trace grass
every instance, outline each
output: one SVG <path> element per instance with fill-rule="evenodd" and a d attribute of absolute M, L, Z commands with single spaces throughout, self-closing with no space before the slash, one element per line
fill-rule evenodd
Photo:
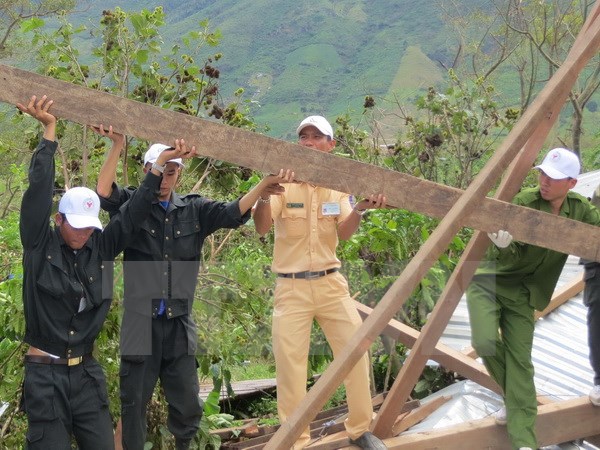
<path fill-rule="evenodd" d="M 264 379 L 275 378 L 275 367 L 274 362 L 262 360 L 250 361 L 242 366 L 231 367 L 232 381 L 240 381 Z"/>

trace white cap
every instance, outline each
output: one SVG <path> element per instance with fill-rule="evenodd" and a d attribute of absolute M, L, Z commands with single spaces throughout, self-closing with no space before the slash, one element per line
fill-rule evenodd
<path fill-rule="evenodd" d="M 149 163 L 152 164 L 157 161 L 158 157 L 162 151 L 171 147 L 166 145 L 160 144 L 154 144 L 149 147 L 144 156 L 144 166 Z M 174 162 L 181 166 L 185 166 L 184 165 L 181 158 L 176 158 L 168 161 L 169 162 Z"/>
<path fill-rule="evenodd" d="M 549 177 L 553 179 L 577 178 L 580 171 L 580 163 L 579 159 L 575 153 L 569 150 L 562 148 L 556 148 L 549 151 L 540 165 L 535 166 L 535 169 L 538 169 L 542 171 Z"/>
<path fill-rule="evenodd" d="M 314 126 L 322 133 L 326 136 L 329 136 L 332 140 L 334 136 L 332 127 L 328 121 L 323 116 L 310 116 L 304 119 L 300 124 L 297 129 L 297 134 L 299 134 L 305 127 L 310 126 Z"/>
<path fill-rule="evenodd" d="M 67 220 L 72 227 L 78 229 L 82 228 L 93 227 L 102 230 L 102 225 L 98 217 L 100 208 L 100 203 L 98 195 L 90 189 L 85 187 L 73 187 L 66 192 L 62 197 L 59 203 L 58 211 L 66 216 Z"/>

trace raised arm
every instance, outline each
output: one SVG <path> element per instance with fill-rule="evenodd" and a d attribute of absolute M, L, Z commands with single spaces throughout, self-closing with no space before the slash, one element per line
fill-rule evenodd
<path fill-rule="evenodd" d="M 382 193 L 377 195 L 372 195 L 367 199 L 359 201 L 354 207 L 351 213 L 348 217 L 338 224 L 338 237 L 342 240 L 349 240 L 351 237 L 358 228 L 363 214 L 369 209 L 385 208 L 386 202 L 386 198 Z"/>
<path fill-rule="evenodd" d="M 265 234 L 270 230 L 272 223 L 270 200 L 270 195 L 279 195 L 284 192 L 284 187 L 280 184 L 293 182 L 295 173 L 288 168 L 285 172 L 282 168 L 277 175 L 270 175 L 266 177 L 250 191 L 240 201 L 240 212 L 243 214 L 255 204 L 256 206 L 253 216 L 256 231 L 261 236 Z"/>
<path fill-rule="evenodd" d="M 50 231 L 49 220 L 51 214 L 55 174 L 54 154 L 58 146 L 55 133 L 57 119 L 48 111 L 53 102 L 44 95 L 38 100 L 35 95 L 31 97 L 27 105 L 17 104 L 19 110 L 32 116 L 42 124 L 44 128 L 43 136 L 37 148 L 32 157 L 28 175 L 29 185 L 23 196 L 20 213 L 20 231 L 21 241 L 24 248 L 33 248 L 42 240 L 44 235 Z"/>
<path fill-rule="evenodd" d="M 100 126 L 91 126 L 90 128 L 99 135 L 107 137 L 112 141 L 112 146 L 103 164 L 99 174 L 96 189 L 96 191 L 100 197 L 107 198 L 111 197 L 114 183 L 116 179 L 116 172 L 121 152 L 125 146 L 125 136 L 114 132 L 112 126 L 109 126 L 107 131 L 101 123 Z"/>

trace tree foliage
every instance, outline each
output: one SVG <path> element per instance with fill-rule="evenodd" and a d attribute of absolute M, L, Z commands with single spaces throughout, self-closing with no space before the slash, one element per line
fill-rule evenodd
<path fill-rule="evenodd" d="M 460 42 L 454 69 L 463 76 L 475 77 L 495 82 L 509 78 L 517 82 L 507 87 L 506 98 L 519 99 L 515 109 L 521 114 L 531 103 L 537 94 L 554 73 L 559 69 L 578 36 L 594 2 L 587 0 L 564 0 L 527 2 L 512 0 L 507 2 L 492 2 L 493 14 L 488 9 L 471 11 L 466 14 L 462 12 L 458 4 L 454 4 L 454 12 L 447 10 L 448 20 L 453 24 Z M 584 121 L 586 106 L 600 85 L 600 58 L 596 55 L 589 63 L 570 92 L 568 108 L 564 108 L 563 116 L 569 117 L 570 126 L 565 127 L 565 137 L 559 136 L 561 145 L 581 154 L 583 137 L 585 133 Z"/>
<path fill-rule="evenodd" d="M 51 17 L 63 12 L 72 10 L 76 4 L 75 0 L 43 0 L 39 1 L 23 0 L 0 0 L 0 57 L 11 57 L 16 50 L 20 49 L 23 42 L 21 38 L 16 32 L 24 21 L 35 21 L 40 22 L 45 17 Z"/>

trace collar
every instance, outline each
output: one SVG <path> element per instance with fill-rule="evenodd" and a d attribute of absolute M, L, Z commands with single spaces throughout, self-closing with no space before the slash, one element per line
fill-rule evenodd
<path fill-rule="evenodd" d="M 572 197 L 572 191 L 569 191 L 564 199 L 559 212 L 559 216 L 570 217 L 570 200 Z M 541 202 L 541 206 L 540 210 L 544 212 L 551 213 L 550 203 L 542 198 L 540 191 L 538 187 L 537 194 L 538 197 Z"/>
<path fill-rule="evenodd" d="M 187 204 L 183 201 L 183 198 L 177 193 L 173 191 L 172 191 L 170 199 L 168 200 L 169 204 L 167 211 L 171 210 L 174 207 L 183 207 Z M 156 198 L 155 198 L 152 203 L 160 206 L 160 200 Z"/>

